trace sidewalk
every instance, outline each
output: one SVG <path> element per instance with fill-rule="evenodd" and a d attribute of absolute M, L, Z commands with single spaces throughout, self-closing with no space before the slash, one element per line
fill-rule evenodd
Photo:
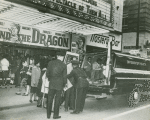
<path fill-rule="evenodd" d="M 0 88 L 0 120 L 47 120 L 46 113 L 46 109 L 44 108 L 37 108 L 36 105 L 37 105 L 36 102 L 30 103 L 29 100 L 29 96 L 15 95 L 16 91 L 18 91 L 18 88 L 12 87 L 14 88 Z M 84 111 L 82 114 L 78 115 L 73 115 L 69 113 L 73 111 L 64 112 L 64 108 L 63 104 L 60 108 L 60 115 L 62 116 L 61 120 L 86 120 L 87 111 Z M 51 116 L 51 119 L 53 119 L 53 113 Z M 88 118 L 89 120 L 89 117 Z"/>
<path fill-rule="evenodd" d="M 29 101 L 29 94 L 28 96 L 16 95 L 16 91 L 17 92 L 19 88 L 15 88 L 15 86 L 14 85 L 10 85 L 10 86 L 3 87 L 3 89 L 1 86 L 0 91 L 0 109 L 9 107 L 19 105 L 23 105 L 31 103 Z"/>

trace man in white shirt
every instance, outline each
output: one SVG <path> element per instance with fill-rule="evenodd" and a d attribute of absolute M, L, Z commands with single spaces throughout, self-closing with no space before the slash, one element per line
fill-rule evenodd
<path fill-rule="evenodd" d="M 1 84 L 6 85 L 7 81 L 8 73 L 9 69 L 8 71 L 9 64 L 9 61 L 7 59 L 7 55 L 4 54 L 2 58 L 3 58 L 0 62 L 1 62 L 2 76 L 2 81 L 3 83 Z"/>
<path fill-rule="evenodd" d="M 99 58 L 93 63 L 92 68 L 92 72 L 91 76 L 92 82 L 96 82 L 95 81 L 100 79 L 101 75 L 101 73 L 103 66 L 101 62 L 102 62 L 102 59 Z"/>

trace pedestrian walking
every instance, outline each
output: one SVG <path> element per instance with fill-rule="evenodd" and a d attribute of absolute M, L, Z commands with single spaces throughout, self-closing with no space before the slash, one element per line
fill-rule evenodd
<path fill-rule="evenodd" d="M 58 119 L 62 117 L 60 116 L 59 115 L 59 111 L 61 96 L 63 89 L 64 88 L 66 84 L 67 68 L 65 64 L 60 60 L 58 60 L 56 55 L 52 55 L 52 62 L 51 60 L 48 64 L 46 75 L 46 76 L 48 79 L 50 83 L 49 84 L 48 100 L 47 111 L 47 118 L 50 118 L 52 110 L 52 105 L 54 98 L 55 95 L 54 109 L 54 113 L 53 117 L 54 119 Z"/>
<path fill-rule="evenodd" d="M 37 60 L 35 60 L 35 65 L 32 69 L 31 78 L 31 87 L 30 96 L 30 100 L 29 100 L 32 104 L 32 98 L 34 94 L 34 101 L 37 101 L 36 95 L 37 91 L 37 88 L 41 73 L 40 66 L 40 62 Z"/>
<path fill-rule="evenodd" d="M 2 77 L 2 84 L 5 85 L 7 84 L 8 70 L 9 72 L 8 66 L 9 68 L 9 62 L 6 54 L 2 54 L 4 55 L 2 57 L 4 58 L 0 61 L 1 63 Z"/>
<path fill-rule="evenodd" d="M 73 112 L 70 113 L 72 114 L 77 114 L 83 111 L 84 106 L 85 102 L 86 95 L 89 85 L 88 81 L 87 80 L 88 78 L 85 72 L 85 71 L 80 68 L 79 67 L 79 61 L 73 60 L 72 63 L 73 69 L 69 75 L 67 75 L 68 80 L 69 79 L 73 77 L 74 79 L 75 84 L 74 82 L 75 92 L 75 108 Z"/>

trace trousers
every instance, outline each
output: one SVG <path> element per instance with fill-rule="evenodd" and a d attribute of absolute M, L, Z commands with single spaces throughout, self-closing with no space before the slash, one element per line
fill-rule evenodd
<path fill-rule="evenodd" d="M 53 117 L 55 117 L 59 116 L 59 112 L 60 102 L 61 98 L 62 90 L 50 89 L 49 90 L 48 94 L 47 109 L 47 118 L 50 118 L 52 110 L 52 106 L 54 97 L 55 97 L 54 106 L 54 113 Z"/>
<path fill-rule="evenodd" d="M 8 73 L 8 71 L 2 71 L 2 80 L 3 84 L 7 81 Z"/>
<path fill-rule="evenodd" d="M 88 87 L 83 87 L 85 88 L 76 88 L 75 91 L 75 107 L 74 111 L 78 112 L 82 112 L 84 107 L 86 95 L 87 93 Z"/>
<path fill-rule="evenodd" d="M 74 87 L 72 87 L 68 89 L 65 93 L 65 109 L 68 109 L 69 106 L 72 110 L 73 109 L 76 107 L 74 106 L 75 100 Z"/>

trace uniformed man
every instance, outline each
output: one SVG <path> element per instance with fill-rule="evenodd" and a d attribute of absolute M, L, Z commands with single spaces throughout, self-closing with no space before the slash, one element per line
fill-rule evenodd
<path fill-rule="evenodd" d="M 68 80 L 69 79 L 73 77 L 74 79 L 75 84 L 74 82 L 75 92 L 75 107 L 73 112 L 70 113 L 72 114 L 77 114 L 83 111 L 84 106 L 85 102 L 86 95 L 88 88 L 89 84 L 87 80 L 87 76 L 85 72 L 80 68 L 79 67 L 79 61 L 73 60 L 72 63 L 73 69 L 69 75 L 67 75 Z"/>

